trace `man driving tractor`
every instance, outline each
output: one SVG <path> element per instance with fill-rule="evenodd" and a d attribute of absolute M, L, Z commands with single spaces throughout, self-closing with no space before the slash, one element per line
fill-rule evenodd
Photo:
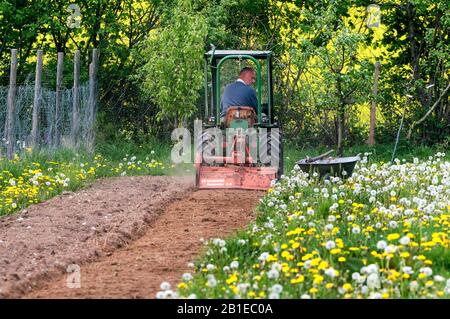
<path fill-rule="evenodd" d="M 229 84 L 225 87 L 223 95 L 221 101 L 221 118 L 223 122 L 226 115 L 227 111 L 230 106 L 251 106 L 257 113 L 258 103 L 255 89 L 251 85 L 256 82 L 256 72 L 253 68 L 249 67 L 244 67 L 239 74 L 239 78 L 234 82 Z"/>

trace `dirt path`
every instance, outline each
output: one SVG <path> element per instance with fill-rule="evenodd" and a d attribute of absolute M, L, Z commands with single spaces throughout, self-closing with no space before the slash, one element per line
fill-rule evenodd
<path fill-rule="evenodd" d="M 162 281 L 168 281 L 174 286 L 179 282 L 182 274 L 190 269 L 186 265 L 197 256 L 203 247 L 200 238 L 223 236 L 232 231 L 243 227 L 253 218 L 253 210 L 262 193 L 245 191 L 229 190 L 219 190 L 213 191 L 201 190 L 193 193 L 184 199 L 169 205 L 159 219 L 151 225 L 144 236 L 123 249 L 118 250 L 110 256 L 99 261 L 81 267 L 81 289 L 67 288 L 67 276 L 63 276 L 58 280 L 37 291 L 30 293 L 25 297 L 32 298 L 154 298 Z"/>
<path fill-rule="evenodd" d="M 182 273 L 188 271 L 187 263 L 197 256 L 203 248 L 199 238 L 223 236 L 236 229 L 244 227 L 253 217 L 253 209 L 264 192 L 227 190 L 207 191 L 194 191 L 193 180 L 189 178 L 157 177 L 146 176 L 103 180 L 86 189 L 76 193 L 68 193 L 38 205 L 33 206 L 19 214 L 0 218 L 0 298 L 24 297 L 29 298 L 84 298 L 88 297 L 109 298 L 154 298 L 161 282 L 166 280 L 176 285 Z M 67 266 L 74 263 L 81 267 L 81 289 L 67 289 Z"/>
<path fill-rule="evenodd" d="M 192 191 L 193 180 L 189 178 L 157 177 L 146 176 L 142 177 L 129 177 L 100 180 L 91 186 L 76 193 L 67 193 L 40 204 L 32 206 L 17 214 L 0 218 L 0 297 L 19 297 L 28 291 L 65 273 L 69 264 L 84 264 L 95 260 L 111 251 L 124 246 L 143 235 L 149 225 L 156 220 L 170 202 L 179 200 Z"/>

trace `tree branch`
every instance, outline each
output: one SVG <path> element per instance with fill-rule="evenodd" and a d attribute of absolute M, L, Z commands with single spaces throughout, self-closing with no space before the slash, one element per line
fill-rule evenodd
<path fill-rule="evenodd" d="M 441 100 L 447 93 L 450 89 L 450 82 L 442 93 L 438 99 L 434 104 L 428 111 L 421 119 L 417 121 L 412 123 L 407 135 L 407 139 L 410 139 L 412 132 L 413 128 L 417 125 L 423 122 L 431 113 L 437 106 Z"/>

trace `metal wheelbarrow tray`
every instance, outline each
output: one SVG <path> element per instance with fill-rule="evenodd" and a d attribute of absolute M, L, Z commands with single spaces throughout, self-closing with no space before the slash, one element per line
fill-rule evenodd
<path fill-rule="evenodd" d="M 345 157 L 324 159 L 316 160 L 312 162 L 308 161 L 308 159 L 303 159 L 295 163 L 305 172 L 311 174 L 315 172 L 319 174 L 321 177 L 338 176 L 344 178 L 346 178 L 352 175 L 356 163 L 360 160 L 360 156 L 354 156 L 352 157 Z M 344 170 L 347 173 L 343 174 Z"/>

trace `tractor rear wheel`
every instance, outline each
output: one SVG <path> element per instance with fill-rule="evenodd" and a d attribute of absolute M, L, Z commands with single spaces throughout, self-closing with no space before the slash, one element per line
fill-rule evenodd
<path fill-rule="evenodd" d="M 207 131 L 203 131 L 201 135 L 198 138 L 198 140 L 196 152 L 196 157 L 201 156 L 200 162 L 198 163 L 202 164 L 206 164 L 205 160 L 204 159 L 204 154 L 214 156 L 216 155 L 215 150 L 215 148 L 214 135 Z"/>
<path fill-rule="evenodd" d="M 283 175 L 284 170 L 283 168 L 284 164 L 283 157 L 283 146 L 282 135 L 281 130 L 278 130 L 278 134 L 274 133 L 273 135 L 270 129 L 268 128 L 266 136 L 260 136 L 260 150 L 267 150 L 266 157 L 261 160 L 265 166 L 272 166 L 270 159 L 272 155 L 277 156 L 277 154 L 279 159 L 278 162 L 277 179 L 280 179 L 281 175 Z"/>

